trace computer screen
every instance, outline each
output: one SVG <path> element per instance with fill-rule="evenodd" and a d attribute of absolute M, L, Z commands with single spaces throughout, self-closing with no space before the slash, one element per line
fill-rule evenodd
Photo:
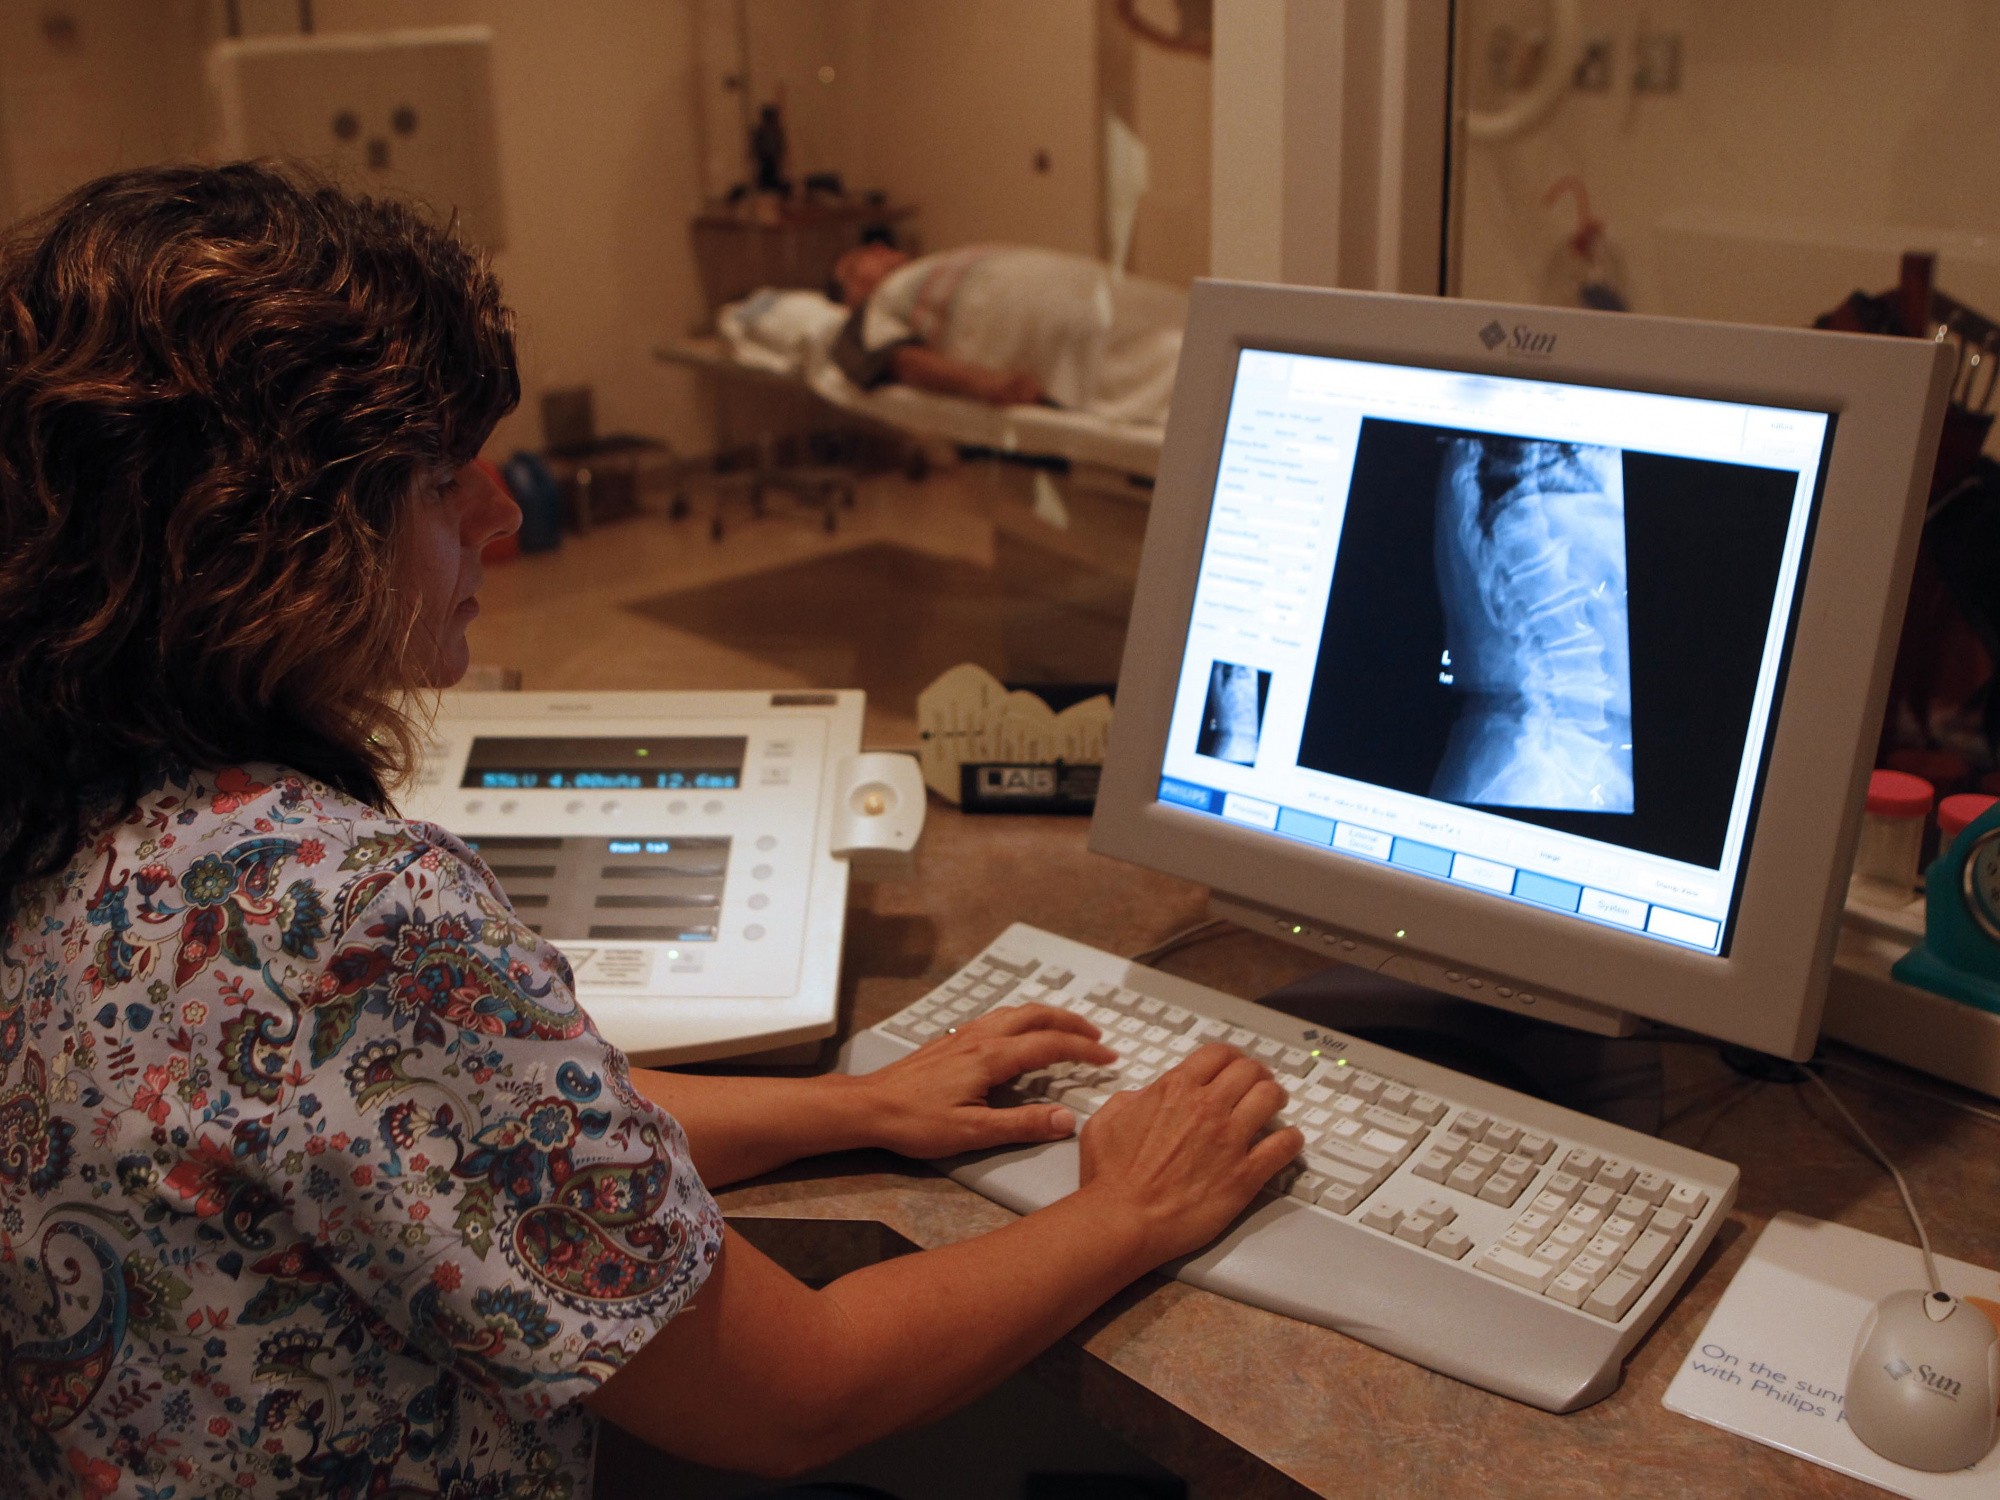
<path fill-rule="evenodd" d="M 1204 283 L 1197 285 L 1149 527 L 1092 847 L 1209 883 L 1221 908 L 1296 941 L 1449 989 L 1657 1018 L 1796 1057 L 1812 1046 L 1945 391 L 1938 352 L 1923 343 L 1341 292 Z"/>
<path fill-rule="evenodd" d="M 1833 417 L 1819 412 L 1247 348 L 1240 351 L 1159 791 L 1162 800 L 1284 837 L 1707 953 L 1726 953 L 1746 842 L 1754 822 Z"/>

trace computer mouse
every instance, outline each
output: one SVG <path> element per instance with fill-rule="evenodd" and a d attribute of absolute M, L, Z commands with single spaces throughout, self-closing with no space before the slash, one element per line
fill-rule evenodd
<path fill-rule="evenodd" d="M 1940 1472 L 1973 1466 L 1993 1448 L 2000 1429 L 2000 1330 L 1982 1311 L 1944 1293 L 1913 1290 L 1890 1294 L 1873 1307 L 1857 1338 L 1844 1399 L 1845 1417 L 1857 1436 L 1877 1454 L 1911 1468 Z"/>

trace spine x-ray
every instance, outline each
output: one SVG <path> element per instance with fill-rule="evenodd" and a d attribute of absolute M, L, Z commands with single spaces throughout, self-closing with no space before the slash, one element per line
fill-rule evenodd
<path fill-rule="evenodd" d="M 1199 754 L 1243 765 L 1255 765 L 1260 742 L 1262 717 L 1270 679 L 1270 672 L 1243 665 L 1217 661 L 1212 663 L 1204 715 L 1196 747 Z"/>
<path fill-rule="evenodd" d="M 1630 814 L 1634 801 L 1624 502 L 1620 451 L 1602 446 L 1487 436 L 1454 439 L 1447 446 L 1436 497 L 1435 564 L 1447 639 L 1438 679 L 1464 697 L 1430 790 L 1437 799 L 1463 803 Z"/>

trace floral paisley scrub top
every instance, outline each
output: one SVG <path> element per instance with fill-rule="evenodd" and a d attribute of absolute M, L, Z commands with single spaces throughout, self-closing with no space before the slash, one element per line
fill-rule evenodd
<path fill-rule="evenodd" d="M 15 892 L 0 949 L 0 1491 L 68 1500 L 223 1500 L 330 1497 L 580 1500 L 589 1492 L 595 1422 L 579 1404 L 690 1299 L 720 1253 L 722 1223 L 675 1122 L 632 1090 L 623 1055 L 599 1036 L 574 999 L 568 963 L 522 924 L 477 856 L 441 828 L 389 818 L 294 773 L 256 765 L 165 779 L 125 819 L 95 834 L 61 875 Z"/>

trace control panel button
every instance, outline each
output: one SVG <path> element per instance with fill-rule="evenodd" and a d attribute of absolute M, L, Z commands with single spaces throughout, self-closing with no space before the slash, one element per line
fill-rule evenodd
<path fill-rule="evenodd" d="M 720 815 L 725 809 L 725 803 L 719 799 L 711 799 L 704 804 L 703 811 L 710 815 Z"/>
<path fill-rule="evenodd" d="M 565 804 L 565 811 L 573 816 L 584 812 L 585 804 L 581 799 L 572 799 Z"/>
<path fill-rule="evenodd" d="M 753 923 L 745 927 L 742 932 L 744 938 L 751 941 L 760 940 L 765 934 L 765 930 L 761 925 Z"/>
<path fill-rule="evenodd" d="M 754 879 L 762 880 L 770 878 L 773 873 L 773 867 L 767 864 L 759 864 L 752 869 L 751 873 Z"/>
<path fill-rule="evenodd" d="M 770 903 L 770 897 L 762 893 L 757 893 L 748 898 L 748 906 L 754 910 L 762 910 L 768 907 Z"/>
<path fill-rule="evenodd" d="M 475 815 L 483 811 L 485 806 L 483 799 L 474 798 L 467 801 L 463 804 L 463 809 L 466 814 Z"/>
<path fill-rule="evenodd" d="M 513 799 L 508 799 L 501 802 L 498 809 L 502 814 L 511 815 L 518 811 L 519 803 Z"/>
<path fill-rule="evenodd" d="M 777 840 L 774 836 L 767 834 L 759 837 L 756 841 L 756 848 L 761 851 L 768 852 L 776 847 Z"/>
<path fill-rule="evenodd" d="M 601 804 L 600 811 L 607 815 L 616 815 L 622 811 L 622 803 L 616 799 L 610 799 Z"/>
<path fill-rule="evenodd" d="M 670 814 L 676 816 L 684 815 L 689 809 L 686 800 L 676 799 L 669 803 L 668 808 Z"/>

